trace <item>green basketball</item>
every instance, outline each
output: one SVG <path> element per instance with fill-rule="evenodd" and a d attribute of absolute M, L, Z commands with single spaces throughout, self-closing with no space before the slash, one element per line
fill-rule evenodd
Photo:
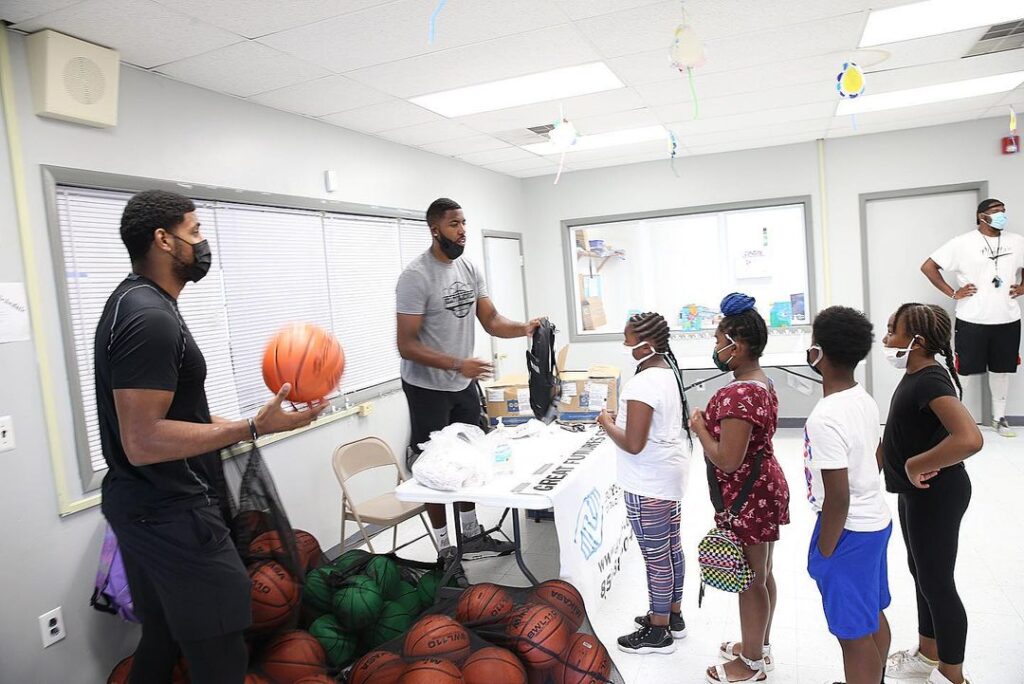
<path fill-rule="evenodd" d="M 358 575 L 345 580 L 334 596 L 332 605 L 334 614 L 340 624 L 348 630 L 359 630 L 364 629 L 372 624 L 380 614 L 384 605 L 384 600 L 380 589 L 375 581 L 364 575 Z"/>
<path fill-rule="evenodd" d="M 347 632 L 338 622 L 334 616 L 329 614 L 322 616 L 313 622 L 309 629 L 309 633 L 315 637 L 323 647 L 332 666 L 339 668 L 346 665 L 355 659 L 358 649 L 358 640 L 355 634 Z"/>
<path fill-rule="evenodd" d="M 417 588 L 411 584 L 405 581 L 399 581 L 396 593 L 396 597 L 395 601 L 405 606 L 414 614 L 418 615 L 422 607 Z"/>
<path fill-rule="evenodd" d="M 381 589 L 385 599 L 390 600 L 397 598 L 399 584 L 401 580 L 398 567 L 392 559 L 385 556 L 375 556 L 366 566 L 364 570 L 365 574 L 376 581 Z"/>
<path fill-rule="evenodd" d="M 377 620 L 370 630 L 369 643 L 372 648 L 377 648 L 383 644 L 399 637 L 406 633 L 412 625 L 419 611 L 410 611 L 408 607 L 396 601 L 390 601 L 385 603 L 384 607 Z"/>
<path fill-rule="evenodd" d="M 420 579 L 417 586 L 417 591 L 420 604 L 423 608 L 428 608 L 434 604 L 440 583 L 441 575 L 437 571 L 433 570 L 423 575 Z"/>
<path fill-rule="evenodd" d="M 344 553 L 333 562 L 331 566 L 343 572 L 359 565 L 367 560 L 370 555 L 367 551 L 360 549 L 353 549 Z"/>
<path fill-rule="evenodd" d="M 330 582 L 331 576 L 339 573 L 340 571 L 330 566 L 325 566 L 312 571 L 307 575 L 303 592 L 303 601 L 306 605 L 322 614 L 332 612 L 332 600 L 335 592 L 334 587 Z"/>

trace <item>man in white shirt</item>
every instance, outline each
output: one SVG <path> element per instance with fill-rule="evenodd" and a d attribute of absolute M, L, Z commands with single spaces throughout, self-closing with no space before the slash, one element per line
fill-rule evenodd
<path fill-rule="evenodd" d="M 977 208 L 977 229 L 954 238 L 939 248 L 922 265 L 921 270 L 939 291 L 956 301 L 955 345 L 957 369 L 961 376 L 979 375 L 988 372 L 992 400 L 993 428 L 1004 437 L 1016 437 L 1006 418 L 1006 407 L 1010 379 L 1020 365 L 1021 311 L 1016 299 L 1024 293 L 1024 236 L 1004 231 L 1007 220 L 1004 203 L 996 199 L 985 199 Z M 949 271 L 955 274 L 957 288 L 948 284 L 940 271 Z"/>

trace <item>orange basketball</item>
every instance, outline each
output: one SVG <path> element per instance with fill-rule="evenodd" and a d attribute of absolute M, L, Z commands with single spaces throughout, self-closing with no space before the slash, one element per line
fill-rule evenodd
<path fill-rule="evenodd" d="M 251 594 L 252 628 L 258 630 L 272 629 L 284 625 L 293 615 L 299 604 L 301 597 L 301 588 L 281 565 L 273 561 L 264 561 L 250 565 L 249 572 L 252 583 Z"/>
<path fill-rule="evenodd" d="M 570 638 L 569 643 L 562 655 L 561 661 L 556 668 L 556 684 L 600 684 L 606 681 L 610 674 L 611 668 L 611 659 L 606 649 L 595 636 L 583 633 L 577 633 Z"/>
<path fill-rule="evenodd" d="M 556 608 L 565 620 L 571 631 L 576 632 L 583 623 L 586 615 L 582 597 L 573 585 L 563 580 L 556 579 L 544 582 L 537 586 L 530 595 L 530 602 L 545 603 Z"/>
<path fill-rule="evenodd" d="M 325 674 L 316 675 L 304 677 L 298 680 L 294 680 L 293 684 L 338 684 L 336 679 Z"/>
<path fill-rule="evenodd" d="M 386 651 L 378 650 L 368 653 L 355 663 L 349 675 L 348 684 L 396 684 L 406 668 L 404 661 L 396 654 Z"/>
<path fill-rule="evenodd" d="M 531 666 L 538 668 L 550 667 L 556 663 L 559 656 L 566 647 L 570 633 L 566 624 L 559 611 L 553 607 L 546 604 L 528 604 L 524 609 L 513 614 L 508 623 L 507 633 L 512 639 L 512 650 Z"/>
<path fill-rule="evenodd" d="M 269 680 L 257 673 L 250 672 L 245 675 L 244 684 L 272 684 Z"/>
<path fill-rule="evenodd" d="M 133 660 L 133 656 L 129 656 L 116 664 L 108 678 L 107 684 L 128 684 Z M 179 659 L 172 673 L 172 684 L 188 684 L 189 680 L 186 667 L 183 659 Z"/>
<path fill-rule="evenodd" d="M 456 615 L 457 621 L 464 624 L 504 622 L 514 609 L 514 603 L 512 598 L 505 590 L 498 586 L 490 583 L 483 583 L 467 588 L 461 595 L 457 604 Z"/>
<path fill-rule="evenodd" d="M 521 661 L 508 650 L 497 647 L 486 647 L 476 652 L 467 659 L 463 666 L 463 678 L 467 684 L 527 684 L 527 673 Z"/>
<path fill-rule="evenodd" d="M 421 658 L 425 657 L 442 658 L 461 663 L 470 653 L 470 641 L 468 632 L 451 618 L 445 615 L 429 615 L 416 622 L 407 634 L 404 644 L 404 656 L 411 658 Z"/>
<path fill-rule="evenodd" d="M 399 679 L 399 684 L 462 684 L 464 680 L 458 667 L 450 661 L 437 658 L 427 658 L 411 663 Z"/>
<path fill-rule="evenodd" d="M 274 638 L 265 648 L 260 662 L 262 671 L 271 679 L 282 682 L 292 682 L 303 677 L 326 673 L 326 655 L 323 648 L 314 636 L 304 631 L 294 630 L 284 633 Z"/>
<path fill-rule="evenodd" d="M 301 561 L 302 561 L 306 570 L 311 570 L 323 564 L 323 553 L 318 541 L 311 533 L 303 530 L 294 529 L 296 543 Z"/>
<path fill-rule="evenodd" d="M 263 378 L 268 388 L 276 394 L 286 382 L 292 384 L 287 399 L 293 402 L 310 402 L 324 398 L 337 388 L 344 370 L 345 362 L 344 352 L 335 337 L 321 328 L 312 324 L 304 323 L 292 325 L 280 331 L 270 340 L 264 354 L 262 366 Z"/>

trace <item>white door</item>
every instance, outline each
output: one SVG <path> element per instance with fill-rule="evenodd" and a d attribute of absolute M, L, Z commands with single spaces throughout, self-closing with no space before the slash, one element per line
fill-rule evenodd
<path fill-rule="evenodd" d="M 521 241 L 518 236 L 500 236 L 486 235 L 484 239 L 484 249 L 486 276 L 490 297 L 499 313 L 506 318 L 517 321 L 527 321 Z M 494 337 L 492 341 L 492 351 L 495 368 L 495 377 L 499 379 L 511 375 L 525 375 L 527 371 L 525 356 L 527 345 L 527 338 L 502 339 Z"/>
<path fill-rule="evenodd" d="M 903 302 L 939 303 L 953 316 L 953 302 L 937 291 L 920 271 L 921 264 L 944 242 L 975 227 L 973 219 L 978 201 L 977 193 L 973 190 L 901 198 L 868 200 L 866 204 L 866 264 L 869 287 L 868 315 L 875 327 L 876 341 L 870 357 L 872 393 L 878 404 L 884 421 L 888 414 L 890 399 L 902 373 L 890 367 L 881 351 L 881 338 L 885 334 L 887 319 Z M 980 380 L 965 383 L 964 403 L 977 420 L 981 420 L 982 400 L 982 384 Z"/>

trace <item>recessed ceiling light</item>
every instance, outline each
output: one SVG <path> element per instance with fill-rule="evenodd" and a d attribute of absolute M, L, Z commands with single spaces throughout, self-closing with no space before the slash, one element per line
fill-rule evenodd
<path fill-rule="evenodd" d="M 517 77 L 411 98 L 410 102 L 447 117 L 454 117 L 565 98 L 620 88 L 625 86 L 603 62 L 572 66 L 526 76 Z"/>
<path fill-rule="evenodd" d="M 1008 73 L 904 90 L 861 96 L 853 100 L 848 99 L 840 101 L 836 111 L 836 115 L 845 115 L 886 110 L 961 99 L 1009 91 L 1024 83 L 1024 71 Z"/>
<path fill-rule="evenodd" d="M 575 143 L 565 151 L 571 152 L 626 145 L 660 139 L 667 139 L 667 131 L 663 126 L 658 125 L 646 127 L 622 130 L 598 134 L 580 136 Z M 524 145 L 522 149 L 540 155 L 552 155 L 561 154 L 564 149 L 551 142 Z"/>
<path fill-rule="evenodd" d="M 921 2 L 870 12 L 859 47 L 880 45 L 996 24 L 1024 17 L 1024 5 L 1018 0 L 926 0 Z"/>

